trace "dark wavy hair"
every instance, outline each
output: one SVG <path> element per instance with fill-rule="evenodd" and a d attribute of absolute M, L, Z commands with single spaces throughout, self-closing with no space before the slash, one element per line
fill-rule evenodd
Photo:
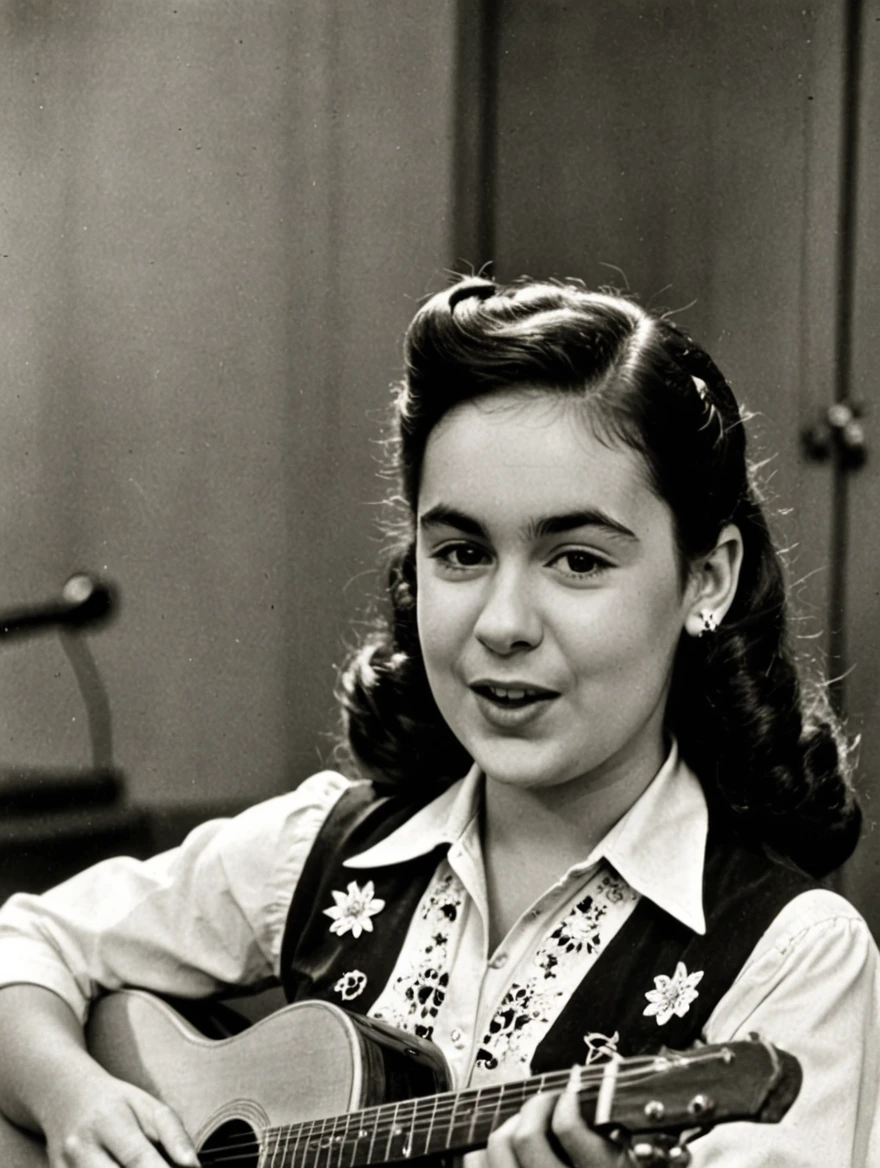
<path fill-rule="evenodd" d="M 425 447 L 435 425 L 455 405 L 522 385 L 582 398 L 596 431 L 608 441 L 624 443 L 642 456 L 653 490 L 671 509 L 683 582 L 690 562 L 713 549 L 723 526 L 733 522 L 743 535 L 744 555 L 736 598 L 716 634 L 697 639 L 683 634 L 677 652 L 667 710 L 667 727 L 677 738 L 682 756 L 700 777 L 709 801 L 739 832 L 815 875 L 826 875 L 852 854 L 862 821 L 852 788 L 850 750 L 821 683 L 802 681 L 788 637 L 783 569 L 750 475 L 743 418 L 730 386 L 706 352 L 666 318 L 651 314 L 626 297 L 586 291 L 579 283 L 522 281 L 505 287 L 473 276 L 428 299 L 414 318 L 405 341 L 406 374 L 395 401 L 393 450 L 405 519 L 389 560 L 387 583 L 391 611 L 350 657 L 338 686 L 349 747 L 354 759 L 379 787 L 404 791 L 420 801 L 466 771 L 472 761 L 439 713 L 428 683 L 417 634 L 414 519 Z"/>

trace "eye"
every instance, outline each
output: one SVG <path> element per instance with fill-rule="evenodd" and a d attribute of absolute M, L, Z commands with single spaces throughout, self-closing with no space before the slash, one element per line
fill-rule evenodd
<path fill-rule="evenodd" d="M 489 557 L 485 550 L 476 545 L 463 542 L 444 545 L 432 553 L 432 558 L 436 560 L 449 569 L 461 571 L 481 566 L 488 562 Z"/>
<path fill-rule="evenodd" d="M 550 566 L 557 567 L 564 575 L 574 578 L 583 578 L 597 575 L 611 567 L 610 563 L 605 559 L 586 549 L 570 549 L 557 554 L 550 562 Z"/>

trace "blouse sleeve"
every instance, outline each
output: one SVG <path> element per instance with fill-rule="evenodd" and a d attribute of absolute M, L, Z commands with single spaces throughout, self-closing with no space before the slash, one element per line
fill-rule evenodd
<path fill-rule="evenodd" d="M 337 773 L 324 772 L 309 779 L 292 792 L 260 803 L 234 818 L 209 821 L 193 831 L 180 846 L 142 862 L 124 856 L 99 863 L 40 896 L 17 894 L 0 909 L 0 986 L 19 983 L 39 984 L 63 997 L 82 1021 L 95 994 L 127 985 L 185 997 L 201 997 L 233 987 L 266 985 L 278 977 L 280 949 L 288 906 L 312 843 L 333 805 L 350 783 Z"/>
<path fill-rule="evenodd" d="M 864 920 L 843 898 L 825 890 L 805 893 L 790 903 L 769 929 L 732 987 L 709 1019 L 705 1038 L 711 1043 L 747 1038 L 753 1032 L 795 1055 L 802 1065 L 803 1083 L 798 1097 L 779 1125 L 735 1124 L 722 1125 L 692 1144 L 694 1168 L 862 1168 L 880 1165 L 880 989 L 880 956 Z"/>

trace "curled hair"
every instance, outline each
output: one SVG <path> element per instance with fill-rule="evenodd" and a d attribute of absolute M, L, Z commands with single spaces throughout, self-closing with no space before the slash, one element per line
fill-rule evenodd
<path fill-rule="evenodd" d="M 350 659 L 341 677 L 340 694 L 351 752 L 378 785 L 428 794 L 463 774 L 471 760 L 440 714 L 429 687 L 416 630 L 416 579 L 413 523 L 425 450 L 432 429 L 456 405 L 518 386 L 537 387 L 583 399 L 599 435 L 627 445 L 641 454 L 652 488 L 671 511 L 683 583 L 690 563 L 714 549 L 723 526 L 735 523 L 743 536 L 744 556 L 736 596 L 717 633 L 707 638 L 680 637 L 667 708 L 667 728 L 677 737 L 681 753 L 700 778 L 711 806 L 743 836 L 761 843 L 814 875 L 823 875 L 840 865 L 855 849 L 861 817 L 853 792 L 848 746 L 821 686 L 802 682 L 788 636 L 783 569 L 747 466 L 745 429 L 735 395 L 709 356 L 680 329 L 623 297 L 585 291 L 579 284 L 526 281 L 504 287 L 482 278 L 467 278 L 431 298 L 418 312 L 406 334 L 404 379 L 394 407 L 396 469 L 410 524 L 390 555 L 387 582 L 392 614 Z"/>

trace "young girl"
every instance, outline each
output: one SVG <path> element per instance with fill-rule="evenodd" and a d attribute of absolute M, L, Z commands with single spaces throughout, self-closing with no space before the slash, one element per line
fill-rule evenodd
<path fill-rule="evenodd" d="M 110 860 L 41 897 L 14 897 L 0 913 L 0 1106 L 13 1121 L 45 1132 L 52 1168 L 150 1168 L 198 1161 L 173 1111 L 104 1071 L 84 1051 L 81 1024 L 96 993 L 128 984 L 191 998 L 280 980 L 289 999 L 322 998 L 430 1039 L 446 1054 L 455 1086 L 495 1082 L 609 1058 L 760 1035 L 796 1055 L 804 1069 L 801 1094 L 779 1125 L 721 1125 L 692 1145 L 695 1165 L 735 1168 L 880 1165 L 880 1136 L 874 1125 L 880 1091 L 878 952 L 859 914 L 818 882 L 851 854 L 859 828 L 844 739 L 821 694 L 802 689 L 787 638 L 783 573 L 747 470 L 744 427 L 730 388 L 709 357 L 677 328 L 623 298 L 588 293 L 575 284 L 464 280 L 425 303 L 407 333 L 406 378 L 397 400 L 397 460 L 406 518 L 389 573 L 390 619 L 351 660 L 341 687 L 351 752 L 371 785 L 326 772 L 232 820 L 204 824 L 179 848 L 144 863 Z M 663 1161 L 601 1137 L 581 1122 L 572 1092 L 538 1094 L 492 1135 L 488 1168 L 582 1168 Z"/>

